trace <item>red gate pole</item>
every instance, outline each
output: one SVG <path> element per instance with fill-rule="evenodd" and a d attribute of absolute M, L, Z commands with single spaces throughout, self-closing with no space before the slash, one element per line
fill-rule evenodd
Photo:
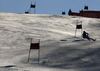
<path fill-rule="evenodd" d="M 38 64 L 40 61 L 40 48 L 38 51 Z"/>
<path fill-rule="evenodd" d="M 29 49 L 28 61 L 29 63 L 30 57 L 31 49 Z M 31 47 L 32 40 L 31 38 L 30 45 Z"/>
<path fill-rule="evenodd" d="M 38 64 L 40 61 L 40 38 L 39 40 L 39 44 L 38 55 Z"/>

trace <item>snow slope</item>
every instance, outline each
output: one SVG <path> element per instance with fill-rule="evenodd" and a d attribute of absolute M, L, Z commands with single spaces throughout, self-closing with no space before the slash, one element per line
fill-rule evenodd
<path fill-rule="evenodd" d="M 36 15 L 30 14 L 23 14 L 5 13 L 0 13 L 0 71 L 100 71 L 100 47 L 100 19 L 90 18 L 79 17 L 71 16 L 53 15 L 42 15 L 34 14 Z M 30 41 L 31 38 L 40 39 L 40 51 L 41 55 L 40 59 L 40 63 L 38 65 L 38 61 L 37 57 L 38 51 L 36 50 L 31 50 L 31 56 L 29 64 L 28 61 L 28 55 L 29 51 Z M 94 43 L 94 41 L 89 41 L 85 39 L 85 40 L 81 38 L 81 30 L 77 30 L 77 37 L 75 37 L 75 34 L 76 20 L 82 21 L 83 29 L 84 30 L 88 32 L 92 38 L 96 38 L 97 39 Z"/>

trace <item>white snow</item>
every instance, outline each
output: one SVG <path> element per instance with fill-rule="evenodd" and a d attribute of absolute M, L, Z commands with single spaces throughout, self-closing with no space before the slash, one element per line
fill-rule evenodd
<path fill-rule="evenodd" d="M 30 14 L 24 14 L 6 13 L 0 13 L 0 71 L 100 71 L 100 19 L 90 18 L 79 17 L 71 16 L 53 15 L 48 15 Z M 75 38 L 76 19 L 77 20 L 82 21 L 83 29 L 84 30 L 88 32 L 92 38 L 96 38 L 97 39 L 94 43 L 94 41 L 90 41 L 81 38 L 81 30 L 77 30 L 77 37 Z M 40 39 L 40 62 L 38 65 L 38 50 L 31 50 L 31 56 L 29 64 L 28 61 L 28 56 L 30 45 L 31 38 Z"/>

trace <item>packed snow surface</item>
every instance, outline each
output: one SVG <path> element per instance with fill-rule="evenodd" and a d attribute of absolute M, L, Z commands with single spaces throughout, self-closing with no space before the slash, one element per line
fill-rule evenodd
<path fill-rule="evenodd" d="M 0 71 L 100 71 L 100 19 L 91 18 L 77 17 L 73 16 L 53 15 L 48 15 L 28 14 L 24 14 L 4 13 L 0 13 Z M 30 46 L 31 37 L 33 39 L 40 39 L 40 61 L 38 64 L 38 50 L 31 50 L 30 59 L 28 63 L 28 58 Z M 77 29 L 76 36 L 75 38 L 75 32 L 77 20 L 80 22 L 78 23 L 79 25 L 81 20 L 82 22 L 82 27 L 83 27 L 82 31 L 85 31 L 89 33 L 90 37 L 96 39 L 96 41 L 88 41 L 87 39 L 83 39 L 81 33 L 81 29 Z"/>

